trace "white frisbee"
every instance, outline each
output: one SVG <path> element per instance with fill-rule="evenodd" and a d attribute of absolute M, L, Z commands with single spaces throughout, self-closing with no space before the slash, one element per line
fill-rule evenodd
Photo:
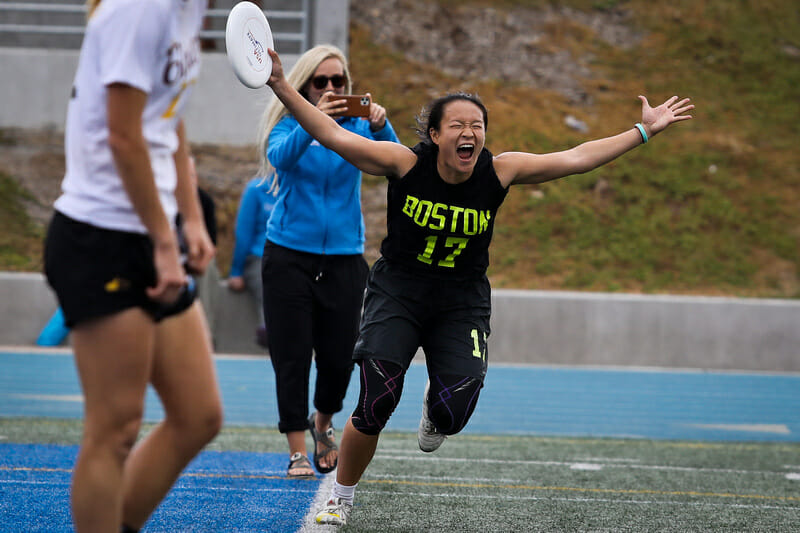
<path fill-rule="evenodd" d="M 241 1 L 232 8 L 228 16 L 226 24 L 226 44 L 227 56 L 237 78 L 246 86 L 252 88 L 262 88 L 268 80 L 271 73 L 272 62 L 267 52 L 267 48 L 274 48 L 273 36 L 268 22 L 262 10 L 252 2 L 246 1 Z"/>

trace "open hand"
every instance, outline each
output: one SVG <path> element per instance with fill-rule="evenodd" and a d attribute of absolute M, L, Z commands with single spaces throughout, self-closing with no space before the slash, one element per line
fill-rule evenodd
<path fill-rule="evenodd" d="M 686 115 L 685 113 L 695 108 L 694 104 L 689 104 L 690 98 L 679 99 L 677 96 L 673 96 L 663 103 L 655 108 L 651 107 L 646 97 L 641 95 L 638 98 L 642 101 L 642 118 L 641 123 L 645 128 L 649 137 L 655 135 L 666 128 L 671 124 L 675 122 L 692 119 L 692 115 Z"/>

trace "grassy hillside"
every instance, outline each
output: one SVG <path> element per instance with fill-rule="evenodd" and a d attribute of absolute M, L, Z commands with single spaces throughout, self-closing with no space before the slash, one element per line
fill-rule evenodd
<path fill-rule="evenodd" d="M 387 108 L 405 143 L 414 142 L 411 117 L 432 96 L 455 88 L 479 92 L 490 110 L 487 146 L 493 151 L 520 150 L 539 152 L 564 149 L 594 137 L 613 134 L 632 126 L 641 115 L 637 94 L 646 94 L 654 105 L 674 94 L 691 97 L 696 105 L 695 119 L 679 125 L 610 165 L 584 175 L 534 187 L 514 187 L 498 218 L 490 272 L 495 287 L 786 297 L 800 297 L 800 160 L 794 145 L 800 138 L 800 11 L 791 0 L 683 0 L 674 2 L 574 0 L 556 3 L 588 11 L 618 7 L 633 11 L 633 24 L 645 34 L 641 44 L 622 51 L 602 42 L 587 28 L 568 24 L 550 28 L 550 44 L 568 49 L 575 55 L 592 54 L 594 77 L 584 83 L 594 103 L 585 107 L 572 106 L 556 94 L 506 84 L 450 79 L 431 69 L 370 43 L 368 30 L 355 27 L 351 32 L 351 52 L 354 74 Z M 543 1 L 506 0 L 499 2 L 466 2 L 506 9 L 543 6 Z M 591 134 L 580 134 L 565 126 L 564 117 L 569 113 L 589 124 Z M 457 6 L 464 1 L 439 0 Z"/>
<path fill-rule="evenodd" d="M 593 76 L 582 83 L 593 103 L 585 106 L 571 104 L 560 94 L 507 83 L 454 79 L 372 42 L 368 28 L 352 26 L 350 52 L 357 91 L 370 91 L 387 109 L 404 143 L 414 143 L 413 117 L 431 97 L 455 89 L 479 92 L 490 110 L 488 146 L 495 153 L 508 150 L 543 152 L 564 149 L 590 139 L 628 129 L 640 118 L 639 94 L 646 94 L 654 105 L 674 94 L 691 97 L 696 105 L 695 119 L 681 124 L 611 164 L 590 173 L 535 187 L 514 187 L 499 215 L 492 251 L 491 277 L 495 287 L 800 298 L 800 157 L 795 146 L 800 136 L 800 11 L 793 0 L 676 0 L 671 2 L 595 0 L 548 2 L 541 0 L 437 0 L 450 6 L 485 5 L 501 10 L 558 4 L 587 11 L 621 8 L 633 12 L 631 24 L 645 36 L 636 47 L 616 49 L 576 22 L 551 26 L 545 44 L 569 50 L 573 56 L 591 56 Z M 41 231 L 24 216 L 25 192 L 0 174 L 0 221 L 6 230 L 0 238 L 0 269 L 39 270 Z M 567 128 L 564 116 L 573 115 L 590 126 L 588 135 Z M 222 235 L 220 258 L 230 247 Z"/>
<path fill-rule="evenodd" d="M 0 233 L 0 270 L 24 270 L 38 269 L 41 262 L 41 246 L 44 230 L 29 217 L 24 207 L 25 202 L 32 200 L 31 195 L 19 186 L 16 180 L 0 172 L 0 225 L 3 229 Z"/>

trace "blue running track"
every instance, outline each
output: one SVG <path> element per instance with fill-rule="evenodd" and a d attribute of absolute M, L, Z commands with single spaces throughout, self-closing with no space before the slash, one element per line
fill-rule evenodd
<path fill-rule="evenodd" d="M 763 441 L 800 441 L 800 374 L 779 374 L 629 369 L 613 369 L 491 365 L 476 411 L 464 433 L 651 438 L 660 439 Z M 32 353 L 0 351 L 0 416 L 78 418 L 82 416 L 82 397 L 72 359 L 67 352 Z M 273 373 L 268 358 L 219 356 L 216 361 L 227 424 L 277 427 L 277 414 Z M 424 365 L 413 364 L 407 376 L 403 397 L 387 428 L 392 431 L 417 431 L 426 374 Z M 334 424 L 341 429 L 357 397 L 359 377 L 354 373 L 343 411 L 334 417 Z M 150 421 L 161 419 L 162 412 L 154 393 L 150 391 L 147 398 L 145 418 Z"/>
<path fill-rule="evenodd" d="M 478 407 L 465 433 L 605 437 L 715 441 L 777 441 L 800 442 L 800 375 L 643 369 L 608 369 L 493 365 L 490 369 Z M 283 479 L 288 458 L 286 453 L 204 452 L 195 459 L 148 523 L 148 531 L 180 531 L 202 522 L 203 531 L 230 531 L 233 523 L 238 531 L 298 531 L 321 481 L 290 481 Z M 78 447 L 4 443 L 0 434 L 0 528 L 16 531 L 72 531 L 68 502 L 70 475 Z M 72 359 L 68 351 L 27 352 L 0 349 L 0 417 L 81 418 L 82 398 Z M 277 426 L 277 410 L 274 395 L 274 377 L 268 358 L 219 356 L 216 360 L 227 425 Z M 414 364 L 407 375 L 403 397 L 386 430 L 416 432 L 425 378 L 425 365 Z M 334 416 L 334 424 L 341 428 L 358 394 L 358 375 L 354 373 L 343 412 Z M 163 415 L 153 391 L 148 392 L 145 419 L 156 422 Z"/>

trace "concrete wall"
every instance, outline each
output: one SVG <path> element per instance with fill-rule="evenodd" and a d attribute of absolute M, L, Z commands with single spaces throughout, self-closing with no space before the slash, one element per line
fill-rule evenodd
<path fill-rule="evenodd" d="M 38 128 L 49 127 L 63 132 L 67 105 L 78 58 L 78 50 L 0 47 L 0 103 L 0 128 Z M 225 53 L 203 53 L 203 65 L 200 78 L 187 108 L 186 123 L 190 142 L 235 145 L 249 145 L 255 142 L 261 113 L 272 94 L 268 88 L 250 89 L 239 83 L 230 67 Z M 311 44 L 332 43 L 347 51 L 349 25 L 348 0 L 317 0 L 312 3 L 311 34 Z M 294 65 L 298 55 L 281 56 L 286 71 Z"/>
<path fill-rule="evenodd" d="M 12 273 L 0 272 L 0 345 L 33 345 L 41 329 L 49 319 L 57 307 L 55 296 L 45 283 L 41 274 L 33 273 Z"/>
<path fill-rule="evenodd" d="M 349 0 L 312 0 L 311 40 L 312 46 L 318 44 L 333 44 L 340 48 L 345 54 L 349 56 Z"/>
<path fill-rule="evenodd" d="M 0 345 L 33 346 L 41 330 L 57 308 L 57 299 L 41 274 L 31 273 L 0 272 Z M 255 331 L 257 324 L 257 305 L 248 292 L 237 293 L 230 291 L 216 274 L 209 278 L 198 280 L 198 286 L 215 342 L 215 350 L 220 353 L 234 353 L 266 355 L 266 351 L 255 343 Z"/>
<path fill-rule="evenodd" d="M 69 95 L 78 59 L 78 51 L 14 48 L 0 48 L 0 70 L 3 74 L 0 84 L 0 128 L 52 128 L 63 132 Z M 194 90 L 185 115 L 188 136 L 191 142 L 236 145 L 255 144 L 261 114 L 272 93 L 268 88 L 250 89 L 239 83 L 232 71 L 225 55 L 220 53 L 205 53 L 203 57 L 203 66 L 198 84 Z M 293 66 L 298 56 L 281 57 L 287 69 Z"/>
<path fill-rule="evenodd" d="M 618 294 L 498 290 L 494 292 L 490 360 L 507 361 L 510 357 L 519 362 L 543 364 L 597 365 L 628 365 L 776 371 L 800 371 L 800 302 L 795 300 L 746 299 Z"/>
<path fill-rule="evenodd" d="M 727 370 L 800 371 L 800 302 L 789 300 L 745 299 L 504 290 L 494 290 L 492 332 L 489 341 L 489 357 L 491 362 L 567 365 L 649 366 Z M 0 273 L 0 345 L 32 345 L 57 304 L 40 274 Z M 200 287 L 212 318 L 216 350 L 220 353 L 266 354 L 254 341 L 257 312 L 253 300 L 245 293 L 233 293 L 216 279 Z"/>

